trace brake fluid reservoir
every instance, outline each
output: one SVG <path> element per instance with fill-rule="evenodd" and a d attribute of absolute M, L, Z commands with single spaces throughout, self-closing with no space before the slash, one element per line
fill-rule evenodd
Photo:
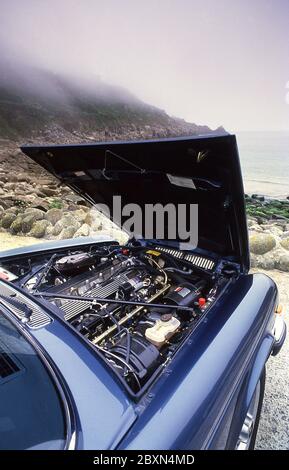
<path fill-rule="evenodd" d="M 175 317 L 170 314 L 163 314 L 159 320 L 157 320 L 154 326 L 146 329 L 145 334 L 146 338 L 153 344 L 158 347 L 160 347 L 176 332 L 180 325 L 180 321 Z"/>

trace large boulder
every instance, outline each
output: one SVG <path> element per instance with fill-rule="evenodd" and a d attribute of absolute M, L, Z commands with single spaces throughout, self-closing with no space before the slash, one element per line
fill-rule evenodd
<path fill-rule="evenodd" d="M 32 208 L 36 208 L 45 212 L 46 212 L 49 210 L 50 206 L 50 202 L 46 199 L 41 198 L 34 195 L 33 196 Z"/>
<path fill-rule="evenodd" d="M 275 256 L 273 251 L 269 252 L 264 255 L 256 255 L 251 253 L 250 255 L 251 267 L 254 268 L 258 268 L 266 270 L 271 270 L 275 268 Z"/>
<path fill-rule="evenodd" d="M 17 173 L 16 179 L 17 177 L 17 181 L 22 182 L 30 182 L 30 176 L 26 173 L 19 173 L 18 175 Z"/>
<path fill-rule="evenodd" d="M 280 243 L 282 247 L 288 251 L 289 251 L 289 236 L 286 236 L 288 237 L 282 239 Z"/>
<path fill-rule="evenodd" d="M 28 216 L 29 215 L 33 216 L 34 220 L 34 221 L 41 220 L 44 218 L 45 214 L 46 213 L 42 210 L 38 208 L 33 207 L 29 207 L 31 208 L 26 209 L 24 215 L 24 216 Z"/>
<path fill-rule="evenodd" d="M 83 237 L 89 236 L 90 232 L 90 228 L 88 224 L 84 224 L 75 232 L 74 237 L 74 238 Z"/>
<path fill-rule="evenodd" d="M 89 226 L 93 227 L 94 230 L 98 230 L 99 229 L 103 226 L 103 222 L 104 220 L 108 220 L 107 217 L 106 217 L 98 211 L 94 210 L 90 210 L 86 215 L 84 222 L 88 224 Z"/>
<path fill-rule="evenodd" d="M 12 206 L 6 209 L 6 213 L 11 213 L 18 214 L 19 210 L 19 208 L 15 206 Z"/>
<path fill-rule="evenodd" d="M 262 225 L 254 224 L 256 225 L 252 225 L 250 228 L 250 233 L 253 232 L 263 232 L 263 227 Z"/>
<path fill-rule="evenodd" d="M 279 238 L 282 236 L 283 232 L 283 231 L 280 227 L 276 226 L 273 225 L 269 226 L 264 225 L 263 228 L 264 233 L 268 233 L 271 234 L 276 237 Z"/>
<path fill-rule="evenodd" d="M 256 225 L 257 223 L 257 221 L 256 220 L 251 218 L 247 218 L 247 224 L 248 228 L 252 228 L 251 227 Z"/>
<path fill-rule="evenodd" d="M 45 235 L 47 227 L 50 225 L 50 222 L 44 219 L 36 222 L 35 223 L 32 228 L 30 232 L 29 231 L 29 236 L 31 236 L 37 238 L 41 238 Z"/>
<path fill-rule="evenodd" d="M 43 197 L 47 196 L 49 197 L 51 196 L 55 196 L 57 193 L 57 191 L 48 186 L 42 186 L 41 189 L 41 193 L 45 196 Z"/>
<path fill-rule="evenodd" d="M 10 231 L 14 234 L 16 234 L 22 231 L 22 225 L 23 217 L 22 215 L 18 215 L 11 225 L 10 227 Z"/>
<path fill-rule="evenodd" d="M 87 216 L 87 213 L 81 209 L 80 209 L 73 211 L 73 215 L 78 222 L 83 223 L 85 220 Z"/>
<path fill-rule="evenodd" d="M 7 213 L 2 217 L 1 226 L 5 229 L 11 228 L 10 227 L 16 218 L 17 217 L 15 213 L 11 212 L 8 213 Z"/>
<path fill-rule="evenodd" d="M 258 255 L 262 255 L 272 250 L 276 245 L 276 241 L 273 235 L 272 235 L 268 233 L 254 233 L 249 236 L 250 251 L 254 254 Z"/>
<path fill-rule="evenodd" d="M 289 272 L 289 253 L 284 252 L 282 255 L 277 258 L 275 264 L 275 268 L 276 268 L 282 271 Z"/>
<path fill-rule="evenodd" d="M 45 215 L 45 218 L 54 225 L 61 219 L 63 215 L 63 211 L 61 209 L 57 208 L 52 208 L 47 211 Z"/>
<path fill-rule="evenodd" d="M 76 231 L 76 230 L 75 226 L 70 226 L 63 228 L 63 229 L 60 233 L 58 237 L 60 239 L 69 239 L 73 237 Z"/>
<path fill-rule="evenodd" d="M 85 205 L 84 204 L 83 202 L 82 204 L 78 204 L 77 206 L 79 210 L 80 209 L 86 212 L 87 214 L 90 210 L 91 212 L 91 207 L 89 207 Z"/>
<path fill-rule="evenodd" d="M 4 187 L 5 187 L 6 190 L 10 191 L 14 191 L 17 187 L 17 183 L 11 182 L 7 182 Z"/>
<path fill-rule="evenodd" d="M 23 233 L 27 233 L 31 230 L 33 225 L 37 220 L 33 214 L 28 215 L 24 214 L 24 216 L 22 219 L 22 229 Z"/>
<path fill-rule="evenodd" d="M 61 219 L 57 221 L 52 232 L 54 236 L 60 235 L 63 229 L 67 228 L 68 227 L 73 227 L 75 228 L 74 232 L 80 228 L 81 224 L 70 214 L 65 214 Z"/>

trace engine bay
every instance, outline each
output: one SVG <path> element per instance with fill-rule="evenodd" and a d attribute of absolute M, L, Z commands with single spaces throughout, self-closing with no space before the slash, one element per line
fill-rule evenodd
<path fill-rule="evenodd" d="M 36 255 L 1 265 L 0 272 L 1 278 L 9 281 L 52 307 L 55 312 L 87 341 L 115 371 L 134 394 L 138 394 L 164 368 L 194 329 L 209 307 L 213 304 L 228 281 L 228 276 L 216 273 L 214 260 L 167 248 L 137 244 L 121 246 L 115 242 L 100 245 L 94 244 L 87 248 L 60 250 L 51 255 Z"/>

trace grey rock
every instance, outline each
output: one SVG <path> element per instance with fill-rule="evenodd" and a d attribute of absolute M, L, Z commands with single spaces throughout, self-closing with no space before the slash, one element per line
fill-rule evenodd
<path fill-rule="evenodd" d="M 256 219 L 248 218 L 247 219 L 247 224 L 248 228 L 251 228 L 252 226 L 256 226 L 257 222 Z"/>
<path fill-rule="evenodd" d="M 284 239 L 289 238 L 289 230 L 286 230 L 286 231 L 282 233 L 281 238 Z"/>
<path fill-rule="evenodd" d="M 33 225 L 37 220 L 33 214 L 27 215 L 25 214 L 22 220 L 22 229 L 23 233 L 27 233 L 31 230 Z"/>
<path fill-rule="evenodd" d="M 7 182 L 4 187 L 5 187 L 6 190 L 12 191 L 16 190 L 14 189 L 17 188 L 17 184 L 12 182 L 8 182 Z M 11 179 L 9 180 L 11 181 Z"/>
<path fill-rule="evenodd" d="M 22 231 L 22 225 L 23 217 L 22 215 L 18 215 L 11 225 L 10 227 L 10 231 L 14 234 L 16 234 Z"/>
<path fill-rule="evenodd" d="M 50 222 L 44 219 L 36 222 L 35 223 L 32 228 L 30 232 L 29 231 L 29 236 L 31 236 L 37 238 L 41 238 L 45 235 L 47 227 L 50 225 Z"/>
<path fill-rule="evenodd" d="M 58 237 L 60 239 L 69 239 L 73 237 L 76 231 L 75 226 L 69 226 L 65 228 L 63 228 L 63 229 L 60 233 Z"/>
<path fill-rule="evenodd" d="M 2 217 L 1 226 L 6 229 L 10 228 L 11 224 L 13 223 L 16 218 L 16 214 L 15 214 L 11 212 L 9 213 L 7 213 Z"/>
<path fill-rule="evenodd" d="M 275 264 L 275 268 L 276 268 L 282 271 L 289 272 L 289 253 L 284 252 L 284 253 L 277 258 Z"/>
<path fill-rule="evenodd" d="M 45 196 L 52 196 L 56 195 L 56 191 L 53 189 L 47 186 L 42 186 L 41 189 L 41 193 Z"/>
<path fill-rule="evenodd" d="M 281 246 L 288 251 L 289 251 L 289 237 L 285 237 L 287 238 L 283 238 L 280 243 Z"/>
<path fill-rule="evenodd" d="M 86 212 L 81 209 L 78 209 L 73 212 L 73 215 L 78 222 L 83 223 L 85 221 L 87 214 Z"/>
<path fill-rule="evenodd" d="M 263 255 L 252 255 L 251 253 L 251 267 L 254 268 L 258 268 L 266 270 L 271 270 L 275 268 L 276 261 L 274 256 L 271 256 L 271 252 L 261 256 Z"/>
<path fill-rule="evenodd" d="M 47 211 L 45 215 L 45 218 L 54 225 L 61 219 L 63 215 L 63 211 L 60 209 L 56 208 L 52 208 Z"/>
<path fill-rule="evenodd" d="M 31 208 L 26 209 L 24 213 L 24 217 L 29 216 L 33 216 L 34 220 L 34 221 L 41 220 L 45 217 L 45 213 L 43 210 L 36 208 L 31 207 Z"/>
<path fill-rule="evenodd" d="M 78 209 L 78 208 L 77 204 L 71 203 L 70 202 L 67 206 L 67 210 L 70 211 L 74 211 Z"/>
<path fill-rule="evenodd" d="M 72 193 L 70 194 L 66 197 L 67 201 L 71 202 L 75 204 L 77 204 L 79 202 L 81 204 L 85 203 L 84 202 L 84 200 L 79 196 L 76 194 Z"/>
<path fill-rule="evenodd" d="M 14 206 L 12 206 L 6 209 L 6 213 L 12 213 L 17 214 L 19 210 L 19 208 Z"/>
<path fill-rule="evenodd" d="M 17 180 L 17 181 L 22 182 L 30 182 L 30 176 L 26 173 L 20 173 L 16 176 Z"/>
<path fill-rule="evenodd" d="M 88 224 L 84 224 L 75 232 L 74 237 L 74 238 L 81 237 L 89 236 L 90 230 L 90 228 Z"/>
<path fill-rule="evenodd" d="M 250 228 L 250 232 L 263 232 L 263 226 L 261 225 L 252 225 Z"/>
<path fill-rule="evenodd" d="M 42 193 L 42 189 L 36 189 L 36 190 L 35 192 L 38 197 L 42 199 L 47 197 L 46 196 L 46 195 L 43 191 Z"/>
<path fill-rule="evenodd" d="M 48 200 L 37 197 L 34 196 L 33 199 L 32 207 L 37 208 L 45 212 L 49 210 L 50 206 L 50 202 Z"/>
<path fill-rule="evenodd" d="M 264 229 L 264 233 L 268 233 L 278 238 L 282 237 L 283 231 L 280 227 L 276 226 L 272 226 Z M 263 228 L 265 227 L 264 225 Z"/>
<path fill-rule="evenodd" d="M 251 234 L 249 238 L 250 250 L 253 254 L 260 255 L 262 255 L 273 249 L 276 245 L 276 241 L 273 235 L 264 233 L 258 233 L 254 232 L 256 233 Z"/>
<path fill-rule="evenodd" d="M 95 210 L 91 210 L 91 211 L 87 213 L 85 219 L 85 223 L 86 223 L 91 226 L 96 226 L 101 227 L 102 223 L 102 221 L 106 218 L 101 213 Z"/>
<path fill-rule="evenodd" d="M 81 225 L 73 216 L 69 214 L 65 214 L 61 219 L 57 221 L 52 232 L 52 234 L 56 236 L 59 235 L 62 231 L 64 229 L 68 227 L 73 227 L 75 228 L 74 232 L 79 229 Z"/>

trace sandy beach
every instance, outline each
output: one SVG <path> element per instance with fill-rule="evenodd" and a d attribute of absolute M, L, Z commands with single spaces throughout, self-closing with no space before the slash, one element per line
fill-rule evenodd
<path fill-rule="evenodd" d="M 0 251 L 3 251 L 15 248 L 22 247 L 39 243 L 47 241 L 44 239 L 38 239 L 33 237 L 23 236 L 14 236 L 6 232 L 0 232 Z"/>

